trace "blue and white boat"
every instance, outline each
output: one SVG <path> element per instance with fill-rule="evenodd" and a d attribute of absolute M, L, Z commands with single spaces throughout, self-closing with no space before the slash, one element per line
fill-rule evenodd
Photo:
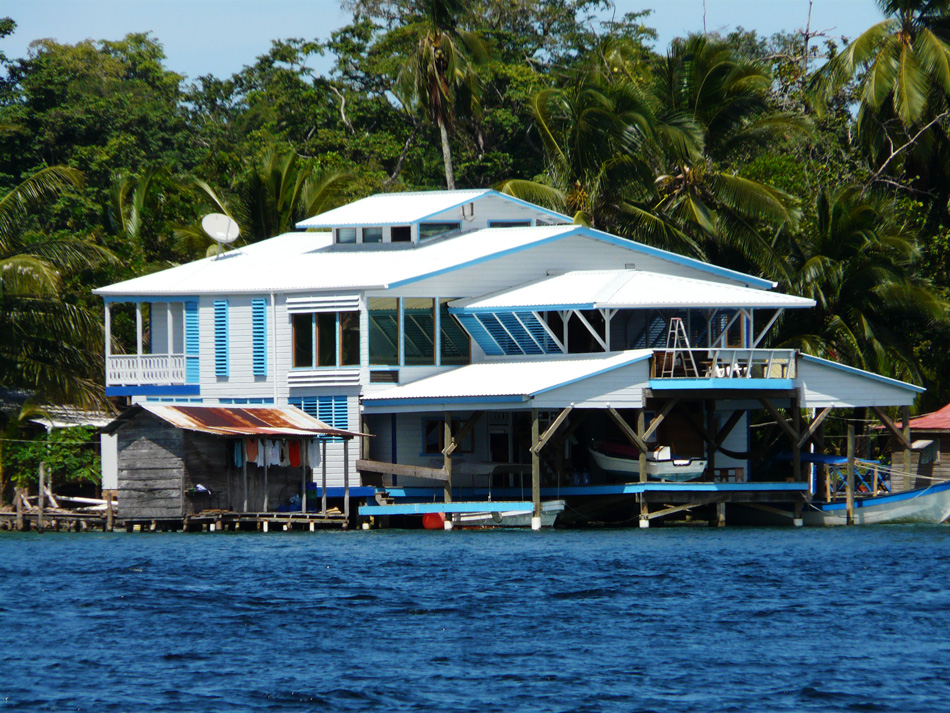
<path fill-rule="evenodd" d="M 885 495 L 854 499 L 854 525 L 899 523 L 912 524 L 938 524 L 950 518 L 950 482 L 939 482 L 924 488 Z M 831 526 L 847 524 L 847 502 L 839 500 L 835 502 L 821 502 L 815 501 L 806 504 L 803 513 L 804 524 L 810 526 Z"/>

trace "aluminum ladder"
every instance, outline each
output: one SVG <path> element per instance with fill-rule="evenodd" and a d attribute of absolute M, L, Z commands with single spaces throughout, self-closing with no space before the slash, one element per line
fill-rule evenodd
<path fill-rule="evenodd" d="M 681 365 L 686 377 L 698 378 L 698 372 L 682 318 L 672 317 L 670 321 L 666 345 L 666 355 L 662 369 L 661 378 L 673 378 L 677 365 Z"/>

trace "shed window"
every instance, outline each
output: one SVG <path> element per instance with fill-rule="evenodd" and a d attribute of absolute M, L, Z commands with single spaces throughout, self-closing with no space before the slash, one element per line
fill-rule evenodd
<path fill-rule="evenodd" d="M 460 222 L 433 222 L 431 223 L 421 223 L 419 228 L 420 242 L 425 240 L 455 232 L 460 230 Z"/>
<path fill-rule="evenodd" d="M 341 244 L 356 243 L 357 232 L 355 228 L 339 228 L 337 231 L 337 243 Z"/>
<path fill-rule="evenodd" d="M 454 298 L 442 298 L 440 302 L 440 365 L 461 365 L 470 363 L 470 339 L 468 334 L 449 312 L 448 304 Z"/>
<path fill-rule="evenodd" d="M 393 226 L 391 229 L 391 235 L 390 239 L 392 243 L 401 242 L 411 242 L 411 230 L 410 226 Z"/>
<path fill-rule="evenodd" d="M 380 227 L 368 227 L 362 229 L 362 243 L 381 243 L 383 240 L 383 229 Z"/>
<path fill-rule="evenodd" d="M 489 221 L 489 228 L 502 228 L 525 227 L 531 227 L 531 220 L 500 220 L 498 221 Z"/>

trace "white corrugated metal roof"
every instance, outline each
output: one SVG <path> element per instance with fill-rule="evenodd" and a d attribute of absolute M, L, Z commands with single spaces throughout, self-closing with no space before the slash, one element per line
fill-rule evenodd
<path fill-rule="evenodd" d="M 463 205 L 495 192 L 489 189 L 433 191 L 377 194 L 331 210 L 297 223 L 298 229 L 358 226 L 406 225 Z"/>
<path fill-rule="evenodd" d="M 144 296 L 289 292 L 381 288 L 479 261 L 574 232 L 576 225 L 512 228 L 491 228 L 419 244 L 337 245 L 326 246 L 326 236 L 319 233 L 290 233 L 224 253 L 220 258 L 208 258 L 98 289 L 93 292 L 103 296 Z"/>
<path fill-rule="evenodd" d="M 590 270 L 566 272 L 482 297 L 454 301 L 450 306 L 468 311 L 488 311 L 520 308 L 545 309 L 689 308 L 744 307 L 775 308 L 796 308 L 813 307 L 815 302 L 809 299 L 735 285 L 637 270 Z"/>
<path fill-rule="evenodd" d="M 452 400 L 462 398 L 520 397 L 527 398 L 554 388 L 591 377 L 651 357 L 652 349 L 608 353 L 588 354 L 551 358 L 524 359 L 514 362 L 486 362 L 468 365 L 407 384 L 384 390 L 364 398 L 364 405 L 382 405 L 387 402 L 400 401 L 406 399 L 424 401 Z"/>

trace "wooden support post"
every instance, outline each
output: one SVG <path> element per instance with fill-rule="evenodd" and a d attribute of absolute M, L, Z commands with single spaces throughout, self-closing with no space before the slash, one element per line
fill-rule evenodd
<path fill-rule="evenodd" d="M 327 478 L 326 439 L 321 439 L 321 463 L 322 485 L 321 514 L 325 518 L 327 514 Z"/>
<path fill-rule="evenodd" d="M 649 524 L 650 520 L 649 507 L 647 502 L 641 493 L 640 498 L 640 512 L 639 527 L 642 529 L 646 529 L 651 525 Z"/>
<path fill-rule="evenodd" d="M 877 495 L 879 486 L 879 466 L 875 463 L 873 471 L 873 476 L 872 495 Z"/>
<path fill-rule="evenodd" d="M 264 482 L 263 505 L 262 509 L 264 512 L 268 511 L 269 501 L 268 473 L 269 469 L 268 462 L 268 455 L 265 450 L 264 459 Z M 266 443 L 266 441 L 262 441 L 262 443 Z"/>
<path fill-rule="evenodd" d="M 847 474 L 846 493 L 847 501 L 846 505 L 847 519 L 847 525 L 854 525 L 854 493 L 855 431 L 853 423 L 849 423 L 847 434 Z"/>
<path fill-rule="evenodd" d="M 343 443 L 343 450 L 344 462 L 343 466 L 344 478 L 344 517 L 348 523 L 350 516 L 350 498 L 349 475 L 349 438 L 344 438 Z"/>
<path fill-rule="evenodd" d="M 721 501 L 717 503 L 717 527 L 725 527 L 726 523 L 726 515 L 725 502 Z"/>
<path fill-rule="evenodd" d="M 639 474 L 639 481 L 643 483 L 647 482 L 647 456 L 645 447 L 641 447 L 639 450 L 638 462 Z M 641 408 L 637 413 L 637 431 L 638 437 L 645 432 L 645 411 Z M 642 436 L 639 441 L 645 446 Z M 642 521 L 642 512 L 641 514 L 641 523 Z"/>
<path fill-rule="evenodd" d="M 453 447 L 451 412 L 444 412 L 443 440 L 443 469 L 447 476 L 443 486 L 444 503 L 452 503 L 452 455 Z M 451 519 L 446 519 L 447 529 L 451 529 Z"/>
<path fill-rule="evenodd" d="M 801 469 L 801 438 L 793 439 L 793 479 L 795 483 L 800 483 L 802 478 Z M 801 434 L 801 410 L 799 407 L 799 400 L 796 395 L 792 400 L 792 428 L 797 433 Z"/>
<path fill-rule="evenodd" d="M 22 498 L 22 492 L 21 488 L 17 487 L 14 493 L 14 500 L 16 511 L 16 527 L 17 531 L 24 531 L 24 522 Z"/>
<path fill-rule="evenodd" d="M 916 484 L 912 478 L 912 467 L 911 462 L 912 458 L 911 445 L 910 413 L 909 406 L 902 406 L 902 427 L 904 447 L 904 489 L 909 490 L 914 488 Z"/>
<path fill-rule="evenodd" d="M 114 530 L 114 505 L 112 497 L 110 493 L 106 503 L 106 531 L 111 532 Z"/>
<path fill-rule="evenodd" d="M 39 464 L 38 485 L 38 494 L 37 505 L 38 509 L 37 520 L 37 530 L 42 533 L 45 526 L 44 517 L 45 495 L 44 488 L 46 476 L 46 463 L 44 461 Z"/>
<path fill-rule="evenodd" d="M 308 450 L 305 446 L 304 440 L 300 439 L 299 443 L 301 463 L 302 490 L 301 497 L 301 513 L 306 515 L 307 511 L 307 490 L 308 480 L 307 476 L 308 466 Z"/>
<path fill-rule="evenodd" d="M 538 447 L 540 439 L 539 416 L 538 408 L 532 408 L 531 413 L 532 424 L 531 429 L 532 446 L 531 451 L 532 485 L 532 500 L 533 506 L 532 513 L 531 526 L 532 530 L 540 530 L 541 526 L 540 474 L 540 455 Z"/>

